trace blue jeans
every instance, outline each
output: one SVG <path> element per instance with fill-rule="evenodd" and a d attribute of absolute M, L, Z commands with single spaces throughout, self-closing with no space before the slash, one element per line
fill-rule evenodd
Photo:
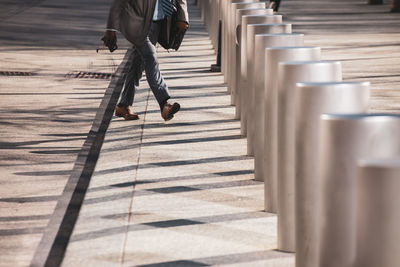
<path fill-rule="evenodd" d="M 122 93 L 119 101 L 117 105 L 120 107 L 127 106 L 131 106 L 133 103 L 136 89 L 139 85 L 139 83 L 144 69 L 146 76 L 149 85 L 161 109 L 170 97 L 168 88 L 160 72 L 155 46 L 160 32 L 160 23 L 156 21 L 151 24 L 150 32 L 143 45 L 134 47 L 133 55 L 127 75 Z"/>

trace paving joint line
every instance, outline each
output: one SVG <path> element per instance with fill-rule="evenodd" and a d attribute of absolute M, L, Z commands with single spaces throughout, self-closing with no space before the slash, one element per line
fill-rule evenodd
<path fill-rule="evenodd" d="M 127 241 L 131 219 L 133 214 L 132 213 L 133 202 L 136 184 L 138 173 L 140 160 L 141 156 L 141 152 L 143 141 L 144 131 L 146 119 L 146 117 L 148 110 L 150 95 L 151 90 L 149 88 L 146 103 L 146 104 L 143 117 L 143 122 L 141 126 L 141 133 L 139 143 L 138 154 L 135 171 L 135 175 L 133 181 L 132 192 L 129 206 L 127 222 L 124 240 L 123 243 L 121 255 L 121 260 L 120 265 L 123 266 L 125 258 L 125 253 Z"/>
<path fill-rule="evenodd" d="M 60 266 L 63 260 L 70 238 L 79 215 L 80 210 L 100 153 L 104 138 L 113 115 L 114 110 L 123 86 L 128 67 L 128 62 L 132 56 L 132 51 L 130 48 L 126 53 L 123 60 L 120 64 L 106 91 L 98 109 L 91 128 L 85 141 L 78 155 L 70 176 L 59 199 L 40 242 L 35 252 L 32 260 L 30 264 L 31 267 L 54 266 Z"/>

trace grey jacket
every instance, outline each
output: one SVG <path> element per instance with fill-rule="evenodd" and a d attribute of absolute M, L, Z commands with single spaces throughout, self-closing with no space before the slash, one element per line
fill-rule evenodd
<path fill-rule="evenodd" d="M 149 32 L 157 0 L 113 0 L 110 10 L 107 25 L 107 29 L 114 29 L 120 31 L 126 39 L 135 45 L 141 45 L 145 40 Z M 187 9 L 187 0 L 175 0 L 182 8 L 183 12 L 178 12 L 178 20 L 188 22 L 189 20 Z"/>

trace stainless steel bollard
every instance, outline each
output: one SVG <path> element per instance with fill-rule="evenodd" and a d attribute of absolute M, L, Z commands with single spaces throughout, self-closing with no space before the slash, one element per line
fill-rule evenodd
<path fill-rule="evenodd" d="M 227 6 L 228 8 L 228 2 L 230 2 L 233 0 L 223 0 L 222 4 L 221 5 L 221 16 L 222 26 L 221 33 L 222 31 L 221 42 L 221 70 L 224 75 L 224 81 L 226 84 L 227 78 L 226 68 L 227 64 L 227 56 L 226 58 L 227 52 L 227 47 L 226 49 L 227 43 L 227 26 L 228 18 L 227 20 L 228 14 L 227 10 L 228 12 Z"/>
<path fill-rule="evenodd" d="M 213 27 L 213 32 L 214 46 L 215 51 L 219 50 L 218 49 L 218 45 L 219 39 L 218 41 L 219 29 L 220 11 L 220 1 L 223 1 L 221 0 L 215 0 L 214 2 L 213 21 L 212 19 Z"/>
<path fill-rule="evenodd" d="M 263 34 L 255 35 L 254 42 L 254 49 L 253 54 L 254 62 L 253 73 L 249 73 L 247 69 L 242 67 L 241 73 L 242 81 L 243 82 L 240 89 L 240 93 L 243 97 L 240 98 L 241 102 L 241 128 L 242 134 L 247 136 L 247 151 L 248 155 L 254 155 L 254 146 L 253 146 L 255 135 L 255 125 L 254 121 L 255 115 L 255 106 L 254 108 L 255 95 L 254 88 L 249 85 L 248 78 L 250 78 L 257 82 L 263 79 L 265 63 L 264 64 L 265 56 L 265 48 L 277 46 L 301 46 L 304 42 L 304 34 L 293 33 L 291 34 Z M 249 66 L 252 62 L 247 61 Z"/>
<path fill-rule="evenodd" d="M 399 192 L 400 184 L 400 158 L 395 159 L 372 159 L 359 161 L 358 165 L 357 176 L 357 254 L 355 267 L 391 267 L 400 265 L 400 255 L 399 251 L 400 239 L 400 196 Z"/>
<path fill-rule="evenodd" d="M 231 26 L 230 22 L 231 14 L 231 7 L 233 3 L 246 2 L 254 2 L 258 0 L 224 0 L 221 7 L 223 9 L 221 10 L 222 22 L 222 68 L 224 75 L 224 82 L 227 83 L 228 79 L 228 69 L 227 71 L 228 63 L 228 32 Z"/>
<path fill-rule="evenodd" d="M 320 160 L 321 202 L 320 224 L 319 228 L 320 232 L 319 266 L 330 267 L 336 266 L 347 267 L 353 266 L 356 256 L 356 184 L 356 165 L 358 159 L 368 157 L 396 157 L 400 155 L 400 115 L 386 114 L 330 115 L 321 115 L 321 129 L 319 150 Z"/>
<path fill-rule="evenodd" d="M 217 12 L 216 5 L 219 1 L 215 1 L 205 0 L 204 3 L 204 22 L 207 30 L 209 34 L 210 39 L 213 46 L 216 47 L 217 38 L 216 33 L 216 29 L 217 25 L 215 23 L 217 15 L 218 16 Z"/>
<path fill-rule="evenodd" d="M 247 81 L 248 72 L 247 67 L 248 63 L 240 65 L 240 81 L 237 93 L 239 96 L 240 105 L 238 110 L 240 113 L 241 129 L 241 133 L 243 136 L 247 136 L 248 128 L 248 122 L 247 117 L 249 112 L 250 106 L 253 96 L 250 88 Z M 284 45 L 291 46 L 302 45 L 304 41 L 303 42 L 304 35 L 302 34 L 292 33 L 294 34 L 261 34 L 255 35 L 254 41 L 254 45 L 255 49 L 263 49 L 267 47 L 280 46 Z M 245 32 L 245 24 L 247 29 L 247 26 L 244 22 L 242 29 L 242 43 L 243 43 L 241 55 L 241 62 L 248 62 L 247 57 L 247 45 L 245 40 L 243 36 L 247 35 L 247 30 Z M 242 20 L 247 19 L 244 16 Z M 250 74 L 252 78 L 254 74 Z M 254 153 L 249 153 L 247 154 L 251 155 Z"/>
<path fill-rule="evenodd" d="M 244 9 L 260 9 L 260 13 L 267 14 L 272 12 L 268 9 L 266 9 L 266 3 L 257 1 L 258 0 L 254 0 L 250 2 L 247 1 L 234 3 L 231 4 L 230 9 L 228 21 L 227 36 L 228 37 L 227 42 L 227 76 L 228 92 L 231 92 L 232 83 L 234 72 L 233 60 L 234 54 L 235 43 L 236 35 L 236 29 L 237 25 L 236 20 L 237 10 Z"/>
<path fill-rule="evenodd" d="M 282 23 L 282 15 L 262 15 L 264 16 L 256 15 L 244 15 L 241 19 L 241 27 L 237 34 L 241 36 L 238 36 L 238 40 L 240 40 L 238 49 L 236 69 L 235 74 L 236 78 L 235 99 L 236 110 L 235 117 L 237 119 L 241 118 L 241 108 L 242 100 L 240 100 L 240 93 L 241 87 L 248 86 L 246 85 L 247 73 L 247 42 L 248 44 L 247 35 L 247 31 L 248 25 L 253 24 L 259 23 L 274 24 L 278 24 Z"/>
<path fill-rule="evenodd" d="M 251 120 L 248 120 L 248 131 L 250 128 L 250 134 L 248 134 L 248 154 L 257 157 L 262 157 L 262 153 L 257 154 L 254 152 L 262 150 L 260 149 L 256 150 L 256 146 L 261 144 L 261 142 L 256 143 L 257 138 L 256 133 L 260 129 L 264 130 L 259 121 L 261 115 L 256 112 L 262 112 L 263 101 L 264 97 L 264 87 L 265 74 L 264 70 L 265 64 L 265 50 L 263 46 L 259 51 L 255 48 L 255 36 L 258 34 L 280 34 L 282 33 L 287 34 L 292 32 L 292 25 L 290 24 L 248 24 L 247 29 L 247 40 L 246 45 L 247 49 L 246 56 L 247 60 L 246 65 L 246 81 L 245 86 L 242 82 L 242 88 L 247 87 L 251 93 L 250 106 L 249 110 L 252 110 Z M 267 43 L 267 47 L 271 46 Z M 290 43 L 286 45 L 290 47 Z M 252 18 L 250 18 L 250 23 Z"/>
<path fill-rule="evenodd" d="M 320 200 L 319 196 L 320 180 L 318 176 L 319 162 L 318 146 L 320 122 L 320 116 L 324 113 L 358 113 L 367 112 L 370 93 L 370 84 L 366 82 L 332 82 L 324 83 L 319 83 L 297 83 L 296 90 L 295 118 L 296 122 L 295 134 L 296 138 L 295 149 L 295 214 L 296 266 L 301 267 L 314 267 L 318 266 L 318 230 L 319 215 L 318 213 Z"/>
<path fill-rule="evenodd" d="M 227 51 L 226 47 L 227 35 L 227 24 L 228 18 L 227 20 L 228 14 L 227 10 L 228 11 L 227 7 L 229 2 L 230 4 L 232 0 L 223 0 L 221 4 L 221 17 L 222 25 L 221 30 L 222 34 L 221 39 L 221 71 L 224 75 L 224 81 L 226 84 L 227 78 L 227 69 L 226 71 L 227 65 L 227 56 L 226 58 Z"/>
<path fill-rule="evenodd" d="M 311 61 L 293 62 L 280 62 L 278 69 L 278 177 L 278 249 L 284 251 L 291 252 L 295 252 L 295 212 L 294 208 L 295 204 L 295 137 L 295 95 L 296 83 L 301 82 L 318 82 L 341 81 L 342 77 L 341 63 L 332 61 Z"/>
<path fill-rule="evenodd" d="M 210 13 L 210 18 L 208 22 L 209 24 L 208 31 L 211 42 L 214 48 L 216 47 L 215 30 L 215 24 L 214 26 L 215 20 L 215 7 L 216 1 L 211 1 L 210 4 L 210 8 L 208 12 Z"/>
<path fill-rule="evenodd" d="M 232 62 L 232 66 L 231 71 L 233 72 L 231 82 L 232 82 L 231 87 L 231 102 L 233 105 L 237 105 L 236 94 L 239 81 L 240 83 L 240 79 L 237 75 L 238 68 L 240 68 L 241 62 L 241 50 L 242 40 L 241 36 L 242 28 L 242 17 L 250 17 L 256 21 L 268 21 L 279 20 L 278 18 L 270 14 L 272 13 L 272 9 L 258 8 L 250 8 L 248 9 L 241 9 L 237 10 L 236 19 L 236 24 L 235 39 L 232 43 L 233 47 Z M 239 116 L 236 117 L 238 120 Z M 260 17 L 265 19 L 258 18 Z M 281 22 L 281 15 L 280 20 Z M 246 38 L 243 39 L 246 40 Z"/>
<path fill-rule="evenodd" d="M 264 68 L 265 48 L 277 46 L 301 46 L 304 42 L 304 34 L 293 33 L 291 34 L 263 34 L 255 35 L 254 42 L 254 51 L 262 52 L 261 53 L 262 60 L 255 60 L 254 73 L 248 73 L 246 68 L 242 68 L 241 77 L 247 77 L 248 76 L 255 80 L 259 80 L 258 75 L 264 75 Z M 247 83 L 247 80 L 243 79 L 243 85 L 240 89 L 241 101 L 241 129 L 243 135 L 248 135 L 247 141 L 248 141 L 248 155 L 254 155 L 254 149 L 252 145 L 254 138 L 254 131 L 253 127 L 254 123 L 254 95 L 253 88 L 249 87 Z M 247 119 L 251 117 L 251 120 Z"/>
<path fill-rule="evenodd" d="M 219 46 L 221 42 L 219 40 L 219 22 L 221 17 L 220 14 L 221 14 L 220 9 L 220 5 L 222 2 L 222 0 L 213 0 L 215 1 L 211 1 L 208 12 L 209 14 L 209 20 L 205 21 L 208 25 L 207 27 L 210 39 L 215 51 L 217 51 L 220 49 Z"/>
<path fill-rule="evenodd" d="M 277 79 L 278 73 L 278 64 L 282 61 L 311 61 L 320 59 L 321 49 L 318 47 L 274 47 L 265 49 L 265 84 L 264 101 L 262 106 L 264 106 L 264 132 L 263 134 L 264 138 L 263 147 L 259 147 L 263 156 L 261 163 L 257 157 L 255 159 L 255 174 L 257 179 L 264 179 L 264 192 L 265 210 L 268 212 L 276 213 L 278 209 L 277 205 L 278 199 L 277 157 L 278 150 L 278 110 L 278 83 Z M 261 178 L 259 168 L 263 169 Z"/>

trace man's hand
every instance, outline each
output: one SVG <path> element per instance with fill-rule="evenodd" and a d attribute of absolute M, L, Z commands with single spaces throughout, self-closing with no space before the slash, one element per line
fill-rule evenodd
<path fill-rule="evenodd" d="M 102 39 L 104 43 L 104 45 L 108 47 L 111 53 L 112 52 L 116 49 L 117 38 L 116 33 L 115 31 L 107 30 L 106 30 Z"/>
<path fill-rule="evenodd" d="M 188 29 L 189 26 L 188 23 L 187 23 L 183 21 L 178 21 L 177 20 L 176 25 L 179 29 L 181 32 L 182 32 Z"/>

